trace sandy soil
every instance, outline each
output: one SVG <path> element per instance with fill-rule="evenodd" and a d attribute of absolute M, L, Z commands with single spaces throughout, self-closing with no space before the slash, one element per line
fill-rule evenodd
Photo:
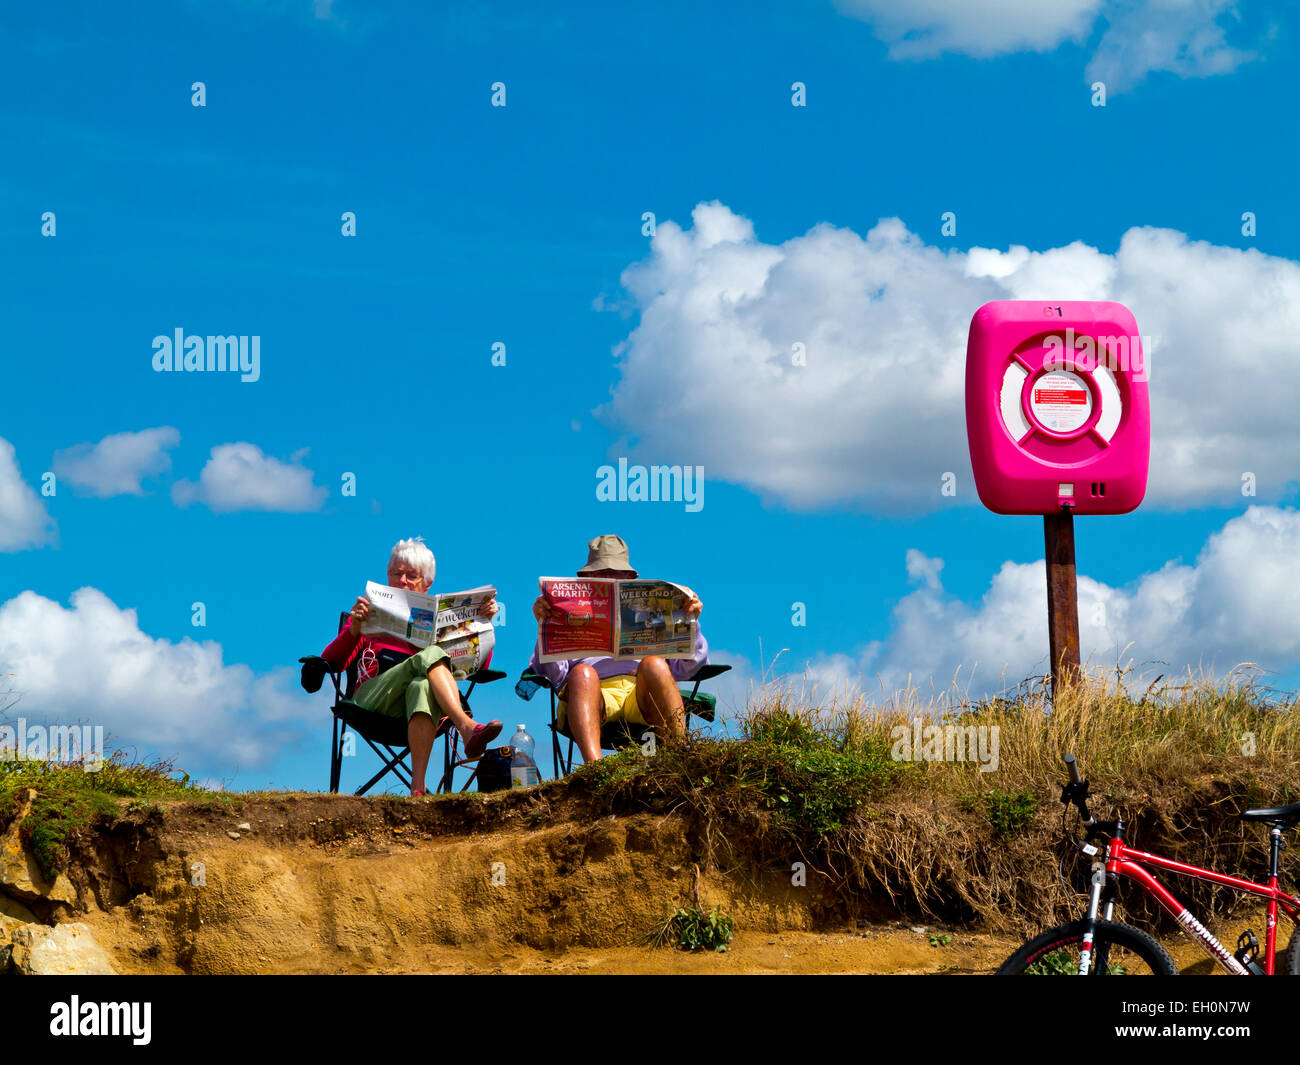
<path fill-rule="evenodd" d="M 813 875 L 806 886 L 792 884 L 788 868 L 763 872 L 699 867 L 698 848 L 681 819 L 672 813 L 598 817 L 549 805 L 545 795 L 516 795 L 490 801 L 453 799 L 429 803 L 319 795 L 260 797 L 221 808 L 179 805 L 129 816 L 79 849 L 70 873 L 80 892 L 78 912 L 56 916 L 86 921 L 122 973 L 268 974 L 283 973 L 672 973 L 976 974 L 992 972 L 1026 937 L 918 923 L 882 901 L 876 911 L 850 922 L 837 898 Z M 706 909 L 717 905 L 734 919 L 738 934 L 725 953 L 692 954 L 644 943 L 646 935 L 672 908 L 697 902 Z M 1165 942 L 1178 963 L 1194 972 L 1212 968 L 1192 943 L 1175 938 Z M 1230 944 L 1245 925 L 1264 928 L 1257 917 L 1216 930 Z M 1280 928 L 1280 946 L 1291 932 Z"/>

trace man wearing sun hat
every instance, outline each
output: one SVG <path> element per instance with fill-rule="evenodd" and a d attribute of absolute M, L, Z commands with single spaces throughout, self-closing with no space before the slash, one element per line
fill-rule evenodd
<path fill-rule="evenodd" d="M 600 737 L 602 724 L 618 721 L 649 725 L 661 742 L 680 736 L 685 730 L 684 706 L 677 684 L 690 679 L 707 660 L 707 641 L 699 630 L 692 659 L 665 659 L 656 655 L 637 660 L 621 660 L 605 657 L 545 663 L 539 661 L 541 647 L 535 647 L 530 668 L 547 678 L 559 696 L 557 715 L 561 728 L 566 724 L 587 763 L 601 758 Z M 618 535 L 604 534 L 589 541 L 587 564 L 576 572 L 579 577 L 634 579 L 639 575 L 631 565 L 627 543 Z M 703 609 L 700 599 L 690 589 L 685 611 L 690 618 L 697 618 Z M 539 622 L 551 611 L 544 596 L 539 596 L 532 609 Z"/>

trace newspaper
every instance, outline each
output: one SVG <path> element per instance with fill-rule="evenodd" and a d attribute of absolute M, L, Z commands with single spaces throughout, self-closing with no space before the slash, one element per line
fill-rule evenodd
<path fill-rule="evenodd" d="M 699 623 L 685 614 L 685 606 L 692 595 L 684 587 L 664 581 L 643 579 L 621 580 L 575 577 L 541 577 L 538 584 L 552 612 L 539 623 L 539 662 L 550 662 L 591 657 L 608 657 L 628 661 L 654 655 L 666 658 L 694 658 Z"/>
<path fill-rule="evenodd" d="M 463 679 L 481 668 L 494 647 L 495 631 L 491 621 L 479 614 L 480 606 L 497 595 L 494 586 L 484 586 L 461 592 L 432 596 L 414 591 L 385 586 L 372 581 L 366 584 L 366 595 L 372 607 L 362 630 L 363 634 L 381 633 L 396 637 L 420 649 L 436 642 L 449 656 L 454 677 Z"/>

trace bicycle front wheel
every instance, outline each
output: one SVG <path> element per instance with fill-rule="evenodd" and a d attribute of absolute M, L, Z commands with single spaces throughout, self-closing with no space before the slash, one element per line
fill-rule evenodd
<path fill-rule="evenodd" d="M 1148 934 L 1126 924 L 1098 921 L 1095 928 L 1091 975 L 1175 975 L 1179 970 L 1166 950 Z M 1086 923 L 1080 920 L 1041 933 L 1018 949 L 997 971 L 996 975 L 1077 975 Z"/>

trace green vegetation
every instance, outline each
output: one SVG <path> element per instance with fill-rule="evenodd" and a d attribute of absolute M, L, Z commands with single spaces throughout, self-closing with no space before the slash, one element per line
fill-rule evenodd
<path fill-rule="evenodd" d="M 578 769 L 568 780 L 501 796 L 444 797 L 435 802 L 468 803 L 536 829 L 555 816 L 584 820 L 615 814 L 648 813 L 675 820 L 699 877 L 720 873 L 764 889 L 799 893 L 820 916 L 850 917 L 887 911 L 920 920 L 1028 931 L 1075 916 L 1090 867 L 1063 844 L 1060 787 L 1065 777 L 1062 755 L 1072 752 L 1092 784 L 1093 810 L 1100 817 L 1123 816 L 1135 846 L 1243 876 L 1262 876 L 1267 854 L 1265 834 L 1236 816 L 1247 807 L 1288 803 L 1300 798 L 1300 705 L 1237 677 L 1219 685 L 1198 679 L 1130 695 L 1110 677 L 1094 676 L 1052 699 L 1045 683 L 1026 684 L 1013 694 L 975 703 L 952 696 L 920 700 L 913 691 L 879 705 L 862 696 L 825 704 L 787 686 L 767 685 L 752 697 L 735 739 L 694 733 L 647 758 L 635 747 Z M 139 813 L 162 801 L 241 803 L 254 796 L 204 792 L 167 764 L 142 765 L 116 753 L 99 772 L 33 762 L 0 764 L 0 828 L 12 819 L 17 791 L 30 785 L 39 796 L 22 830 L 47 873 L 66 863 L 68 842 L 78 831 L 120 811 Z M 1199 913 L 1220 917 L 1236 899 L 1201 882 L 1179 881 L 1180 896 Z M 965 747 L 916 743 L 929 722 L 965 730 Z M 1159 923 L 1161 914 L 1136 895 L 1125 900 L 1132 924 Z M 1283 877 L 1294 884 L 1300 871 L 1300 846 L 1283 854 Z"/>
<path fill-rule="evenodd" d="M 813 844 L 817 838 L 839 831 L 854 814 L 916 772 L 916 765 L 892 760 L 888 743 L 873 735 L 847 734 L 819 729 L 807 718 L 776 708 L 756 713 L 746 721 L 741 741 L 717 740 L 695 735 L 678 744 L 662 745 L 652 760 L 633 746 L 578 770 L 573 777 L 611 807 L 634 793 L 679 794 L 697 806 L 735 807 L 757 803 L 768 813 L 771 827 L 792 842 Z"/>
<path fill-rule="evenodd" d="M 1042 958 L 1025 969 L 1025 975 L 1078 975 L 1079 958 L 1067 950 L 1059 950 Z M 1128 975 L 1128 967 L 1118 963 L 1108 963 L 1105 975 Z"/>
<path fill-rule="evenodd" d="M 1077 859 L 1064 845 L 1059 799 L 1065 753 L 1074 753 L 1093 786 L 1093 807 L 1100 817 L 1124 816 L 1137 846 L 1241 875 L 1263 874 L 1266 837 L 1237 818 L 1239 810 L 1300 799 L 1300 704 L 1294 696 L 1279 698 L 1241 673 L 1218 685 L 1202 678 L 1131 694 L 1111 672 L 1052 696 L 1045 681 L 1024 684 L 1013 694 L 973 703 L 958 696 L 921 699 L 912 691 L 878 706 L 864 696 L 823 704 L 789 687 L 769 685 L 752 697 L 737 740 L 694 735 L 647 758 L 634 748 L 576 771 L 567 790 L 588 793 L 597 814 L 647 810 L 684 816 L 699 864 L 797 888 L 790 871 L 796 862 L 805 864 L 807 889 L 845 916 L 879 907 L 884 899 L 909 917 L 1025 930 L 1060 922 L 1076 913 L 1080 901 L 1071 883 L 1086 883 L 1088 868 L 1067 865 L 1063 884 L 1057 858 Z M 966 756 L 928 759 L 912 750 L 920 721 L 966 730 Z M 1178 882 L 1184 899 L 1215 917 L 1237 900 L 1198 882 Z M 1162 915 L 1135 896 L 1130 915 L 1135 922 L 1161 923 Z M 1299 848 L 1284 856 L 1284 875 L 1297 881 Z M 977 751 L 968 737 L 985 728 Z"/>
<path fill-rule="evenodd" d="M 817 727 L 808 717 L 792 714 L 779 706 L 754 713 L 744 724 L 743 741 L 752 747 L 755 768 L 761 767 L 758 784 L 777 825 L 794 840 L 837 832 L 853 812 L 863 808 L 869 800 L 889 791 L 916 770 L 914 763 L 893 761 L 887 739 L 859 731 Z"/>
<path fill-rule="evenodd" d="M 1009 837 L 1030 825 L 1039 807 L 1039 801 L 1031 791 L 1025 790 L 1010 792 L 995 788 L 980 795 L 965 795 L 958 798 L 958 806 L 964 810 L 981 810 L 991 826 L 995 838 L 1002 839 Z"/>
<path fill-rule="evenodd" d="M 1072 957 L 1069 951 L 1059 950 L 1042 958 L 1026 968 L 1025 975 L 1077 975 L 1078 969 L 1078 961 Z"/>
<path fill-rule="evenodd" d="M 705 912 L 699 905 L 688 908 L 681 908 L 666 916 L 658 928 L 647 937 L 654 946 L 676 945 L 684 951 L 712 950 L 719 953 L 726 951 L 733 936 L 733 919 L 721 913 L 720 908 L 715 906 L 712 912 Z"/>
<path fill-rule="evenodd" d="M 96 818 L 117 814 L 123 799 L 135 800 L 129 805 L 137 812 L 158 799 L 219 798 L 192 785 L 186 773 L 178 780 L 172 765 L 166 762 L 143 763 L 131 760 L 125 753 L 118 751 L 105 758 L 96 772 L 89 772 L 81 762 L 64 764 L 42 761 L 0 761 L 0 825 L 8 821 L 16 810 L 18 792 L 31 787 L 37 794 L 21 832 L 46 877 L 51 877 L 63 868 L 67 855 L 68 835 L 93 823 Z"/>

